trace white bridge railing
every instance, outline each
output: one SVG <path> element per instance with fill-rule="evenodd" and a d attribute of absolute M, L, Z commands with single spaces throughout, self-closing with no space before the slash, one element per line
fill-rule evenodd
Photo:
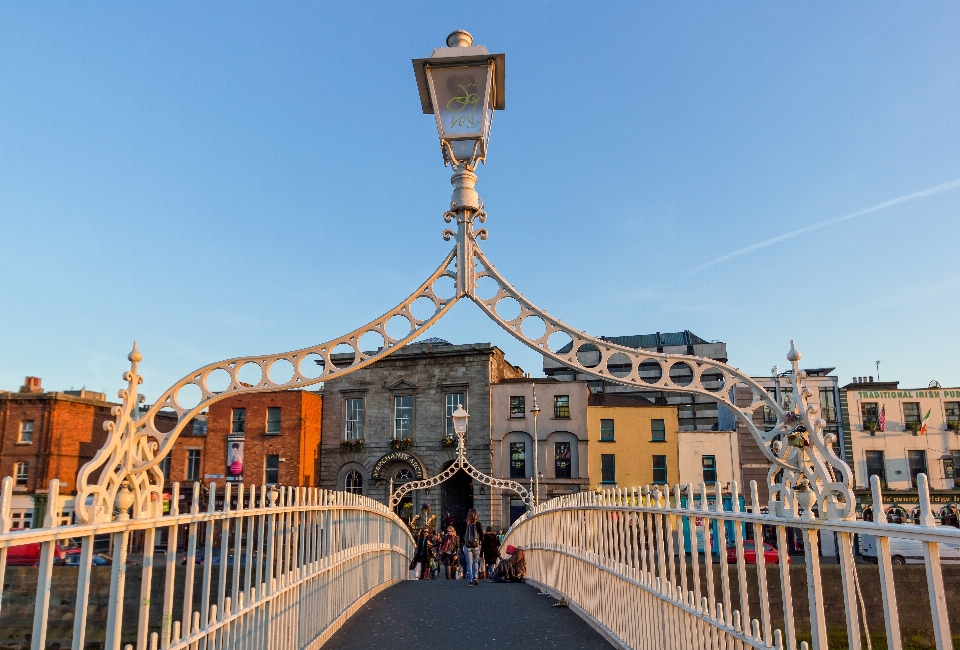
<path fill-rule="evenodd" d="M 0 501 L 0 638 L 16 628 L 26 628 L 31 649 L 41 650 L 55 643 L 81 650 L 90 645 L 116 650 L 124 646 L 145 650 L 191 648 L 311 649 L 319 647 L 359 606 L 382 589 L 406 577 L 414 543 L 404 523 L 384 505 L 362 496 L 313 488 L 226 487 L 219 496 L 213 484 L 204 491 L 206 507 L 201 511 L 201 485 L 194 483 L 188 511 L 180 514 L 174 506 L 162 517 L 85 525 L 57 526 L 59 512 L 49 512 L 42 528 L 10 531 L 11 478 L 5 478 Z M 7 565 L 23 562 L 25 548 L 37 552 L 36 569 Z M 67 538 L 75 543 L 71 566 L 60 566 Z M 179 485 L 173 485 L 171 504 L 179 503 Z M 105 543 L 109 553 L 97 556 L 94 546 Z M 59 481 L 50 483 L 50 494 L 58 494 Z M 32 612 L 32 627 L 25 610 Z"/>
<path fill-rule="evenodd" d="M 878 640 L 891 650 L 903 648 L 890 544 L 892 538 L 913 540 L 925 567 L 926 599 L 915 580 L 899 593 L 900 604 L 908 616 L 920 616 L 919 627 L 931 633 L 938 650 L 953 648 L 940 557 L 941 544 L 960 545 L 960 529 L 938 525 L 931 509 L 926 475 L 919 475 L 920 514 L 916 525 L 814 518 L 813 514 L 769 503 L 770 514 L 759 514 L 755 483 L 751 483 L 752 499 L 743 505 L 735 482 L 726 496 L 701 484 L 700 489 L 674 487 L 670 494 L 651 488 L 617 489 L 558 497 L 537 507 L 513 524 L 505 543 L 525 548 L 528 580 L 563 597 L 617 646 L 629 648 L 688 648 L 826 649 L 831 643 L 857 650 Z M 827 577 L 818 552 L 820 536 L 835 533 L 840 566 Z M 854 563 L 854 535 L 864 536 L 876 545 L 877 566 Z M 802 542 L 804 566 L 790 570 L 787 535 Z M 744 553 L 747 535 L 757 542 L 765 536 L 772 541 L 769 564 L 764 552 Z M 879 592 L 863 597 L 857 572 L 879 583 Z M 881 488 L 873 476 L 874 512 L 883 512 Z M 843 592 L 828 605 L 824 595 L 825 577 L 832 578 L 831 590 Z M 899 574 L 919 567 L 898 567 Z M 875 629 L 863 630 L 869 620 Z M 770 606 L 779 600 L 778 612 Z M 929 616 L 922 606 L 928 600 Z"/>

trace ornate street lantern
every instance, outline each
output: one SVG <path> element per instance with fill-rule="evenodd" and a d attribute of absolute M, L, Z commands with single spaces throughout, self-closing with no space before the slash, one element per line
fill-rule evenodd
<path fill-rule="evenodd" d="M 458 405 L 457 409 L 451 415 L 455 432 L 459 436 L 465 435 L 467 428 L 467 424 L 469 417 L 468 413 L 463 409 L 462 405 Z"/>
<path fill-rule="evenodd" d="M 473 46 L 473 38 L 467 31 L 457 30 L 447 37 L 447 47 L 434 49 L 429 58 L 413 60 L 423 113 L 435 115 L 445 163 L 460 169 L 473 170 L 479 160 L 485 162 L 493 111 L 504 109 L 505 54 L 489 54 L 485 46 Z"/>

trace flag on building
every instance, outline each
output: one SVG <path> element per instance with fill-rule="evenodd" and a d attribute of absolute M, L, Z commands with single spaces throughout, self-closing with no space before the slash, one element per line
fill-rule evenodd
<path fill-rule="evenodd" d="M 923 418 L 921 422 L 921 426 L 918 433 L 925 435 L 927 432 L 927 421 L 931 414 L 931 410 L 928 409 L 928 411 Z"/>
<path fill-rule="evenodd" d="M 879 415 L 877 425 L 878 423 L 878 430 L 884 433 L 885 429 L 886 418 L 885 415 L 885 405 L 882 405 Z"/>

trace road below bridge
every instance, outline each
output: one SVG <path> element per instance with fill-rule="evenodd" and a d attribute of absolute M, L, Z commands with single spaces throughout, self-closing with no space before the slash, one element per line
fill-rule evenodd
<path fill-rule="evenodd" d="M 484 581 L 477 587 L 468 587 L 465 580 L 402 581 L 378 594 L 353 615 L 324 646 L 324 650 L 359 650 L 363 649 L 424 650 L 429 648 L 510 649 L 532 650 L 554 648 L 585 650 L 610 650 L 610 644 L 570 609 L 551 606 L 556 602 L 552 597 L 537 595 L 537 589 L 527 584 L 495 584 Z"/>

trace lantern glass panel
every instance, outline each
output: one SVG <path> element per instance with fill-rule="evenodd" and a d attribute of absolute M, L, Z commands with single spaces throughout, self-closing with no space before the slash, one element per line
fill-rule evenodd
<path fill-rule="evenodd" d="M 440 136 L 445 139 L 478 139 L 486 133 L 485 122 L 489 121 L 489 103 L 490 93 L 489 86 L 492 69 L 491 65 L 477 65 L 475 66 L 430 67 L 428 71 Z"/>

